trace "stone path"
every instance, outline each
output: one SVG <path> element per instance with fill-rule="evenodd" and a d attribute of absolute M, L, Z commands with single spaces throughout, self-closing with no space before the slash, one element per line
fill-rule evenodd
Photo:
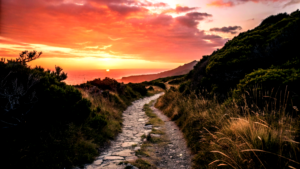
<path fill-rule="evenodd" d="M 145 113 L 142 109 L 144 105 L 149 103 L 152 100 L 156 100 L 163 94 L 161 93 L 153 96 L 137 100 L 123 112 L 123 125 L 122 132 L 117 136 L 116 140 L 112 141 L 110 147 L 99 155 L 93 163 L 85 166 L 85 169 L 124 169 L 125 165 L 117 165 L 123 161 L 135 161 L 137 158 L 134 151 L 138 150 L 143 142 L 141 136 L 145 134 L 146 136 L 152 130 L 152 126 L 145 126 L 145 123 L 149 120 Z"/>
<path fill-rule="evenodd" d="M 155 146 L 157 155 L 156 156 L 160 158 L 160 161 L 154 164 L 159 168 L 166 169 L 190 169 L 191 167 L 191 160 L 192 158 L 191 153 L 187 145 L 182 132 L 179 130 L 178 126 L 159 110 L 152 106 L 151 108 L 156 115 L 161 119 L 162 119 L 165 123 L 163 127 L 167 136 L 171 143 L 163 147 L 159 146 Z"/>

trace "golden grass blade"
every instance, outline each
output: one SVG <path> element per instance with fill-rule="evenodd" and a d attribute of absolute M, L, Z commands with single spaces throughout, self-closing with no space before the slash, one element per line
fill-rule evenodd
<path fill-rule="evenodd" d="M 216 162 L 220 161 L 221 160 L 216 160 L 212 162 L 207 165 L 210 165 Z"/>
<path fill-rule="evenodd" d="M 204 127 L 203 127 L 209 134 L 213 136 L 214 139 L 218 138 L 214 135 L 208 130 Z"/>
<path fill-rule="evenodd" d="M 296 169 L 295 167 L 289 166 L 288 165 L 289 168 Z"/>
<path fill-rule="evenodd" d="M 228 140 L 232 142 L 233 142 L 230 138 L 226 137 L 224 137 L 217 140 L 218 143 L 220 140 Z"/>
<path fill-rule="evenodd" d="M 232 161 L 240 168 L 241 168 L 234 160 L 222 152 L 218 151 L 210 151 L 213 153 L 218 153 L 228 158 Z M 233 166 L 232 165 L 232 167 L 233 167 Z"/>
<path fill-rule="evenodd" d="M 221 166 L 227 166 L 227 164 L 221 164 L 217 165 L 218 167 Z"/>
<path fill-rule="evenodd" d="M 267 125 L 269 124 L 265 121 L 259 118 L 256 118 L 265 124 Z"/>
<path fill-rule="evenodd" d="M 254 151 L 252 151 L 253 153 L 257 158 L 265 169 L 267 168 L 263 165 L 263 164 L 261 160 L 259 158 Z M 250 146 L 246 140 L 240 135 L 240 136 L 244 141 L 247 145 L 249 148 L 251 147 Z M 249 150 L 250 150 L 250 149 L 249 149 Z"/>
<path fill-rule="evenodd" d="M 300 144 L 300 143 L 290 139 L 285 140 L 283 141 L 291 142 L 296 144 Z"/>
<path fill-rule="evenodd" d="M 229 165 L 233 168 L 237 168 L 233 166 L 229 163 L 225 161 L 221 160 L 216 160 L 207 165 L 210 165 L 216 162 L 222 161 L 221 162 L 227 163 L 227 165 Z M 221 164 L 217 165 L 220 166 L 220 165 Z M 225 165 L 226 165 L 226 164 L 225 163 Z"/>
<path fill-rule="evenodd" d="M 242 120 L 248 123 L 249 123 L 249 121 L 241 118 L 229 118 L 231 119 Z"/>
<path fill-rule="evenodd" d="M 219 132 L 214 132 L 218 134 L 225 135 L 223 133 Z"/>
<path fill-rule="evenodd" d="M 266 125 L 259 122 L 254 122 L 255 124 L 259 124 L 265 127 L 270 128 L 270 127 Z"/>
<path fill-rule="evenodd" d="M 255 152 L 253 151 L 259 152 L 263 152 L 275 155 L 283 158 L 298 164 L 300 164 L 300 163 L 295 161 L 283 156 L 277 154 L 262 150 L 256 149 L 247 149 L 245 150 L 240 151 L 243 152 L 249 152 L 250 151 Z"/>

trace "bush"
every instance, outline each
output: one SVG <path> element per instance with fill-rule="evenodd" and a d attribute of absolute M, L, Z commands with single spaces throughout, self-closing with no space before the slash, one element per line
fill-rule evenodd
<path fill-rule="evenodd" d="M 103 91 L 96 87 L 98 92 L 89 92 L 77 89 L 62 82 L 67 76 L 60 67 L 56 67 L 56 71 L 52 72 L 41 67 L 30 68 L 22 62 L 11 61 L 7 63 L 2 59 L 0 62 L 0 129 L 2 137 L 0 146 L 1 152 L 6 155 L 1 159 L 7 162 L 1 165 L 5 168 L 71 168 L 76 165 L 79 166 L 93 161 L 98 154 L 97 148 L 102 146 L 115 137 L 117 133 L 121 132 L 122 112 L 132 101 L 140 96 L 139 93 L 135 92 L 129 87 L 107 78 L 103 80 L 96 80 L 91 82 L 108 90 Z M 90 83 L 81 86 L 90 88 L 95 86 Z M 130 95 L 125 97 L 124 92 Z"/>
<path fill-rule="evenodd" d="M 182 93 L 187 90 L 190 90 L 188 89 L 190 86 L 190 81 L 188 81 L 183 83 L 179 86 L 179 88 L 178 89 L 180 93 Z"/>
<path fill-rule="evenodd" d="M 154 90 L 153 86 L 151 86 L 148 88 L 149 91 L 153 91 Z"/>
<path fill-rule="evenodd" d="M 185 80 L 181 78 L 182 79 L 175 79 L 168 82 L 168 84 L 179 84 L 183 82 Z"/>
<path fill-rule="evenodd" d="M 142 96 L 146 96 L 147 94 L 147 89 L 146 89 L 144 84 L 133 83 L 129 83 L 128 86 L 132 88 L 133 91 L 137 92 Z"/>

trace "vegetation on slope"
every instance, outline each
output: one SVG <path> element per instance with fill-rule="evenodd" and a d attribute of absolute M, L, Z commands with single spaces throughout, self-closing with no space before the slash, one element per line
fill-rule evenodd
<path fill-rule="evenodd" d="M 82 85 L 86 87 L 79 89 L 61 82 L 68 77 L 60 67 L 56 67 L 55 71 L 45 70 L 40 67 L 31 68 L 25 63 L 39 57 L 42 53 L 32 52 L 22 52 L 19 59 L 6 61 L 1 58 L 0 67 L 0 112 L 1 152 L 6 155 L 1 159 L 5 162 L 0 165 L 5 168 L 69 168 L 87 163 L 92 162 L 98 154 L 99 147 L 103 146 L 119 132 L 121 131 L 122 115 L 122 111 L 130 104 L 132 100 L 142 97 L 145 93 L 146 89 L 137 85 L 138 91 L 144 92 L 136 92 L 135 86 L 116 83 L 113 79 L 106 79 L 104 85 L 90 84 Z M 113 89 L 117 86 L 117 90 Z"/>
<path fill-rule="evenodd" d="M 222 49 L 215 51 L 210 55 L 204 56 L 191 72 L 185 76 L 177 90 L 168 90 L 165 95 L 158 100 L 156 106 L 176 122 L 183 132 L 190 148 L 195 153 L 194 162 L 194 168 L 215 168 L 219 167 L 232 168 L 300 168 L 300 116 L 299 112 L 300 100 L 299 77 L 300 65 L 300 54 L 298 50 L 300 33 L 300 11 L 298 10 L 289 15 L 283 14 L 268 17 L 256 28 L 243 33 L 226 43 Z"/>
<path fill-rule="evenodd" d="M 195 156 L 193 160 L 194 168 L 215 168 L 219 166 L 229 168 L 300 168 L 300 160 L 299 131 L 300 120 L 299 111 L 295 110 L 291 113 L 298 114 L 296 118 L 286 114 L 284 102 L 279 108 L 276 108 L 276 102 L 270 102 L 265 105 L 265 109 L 260 109 L 253 113 L 252 105 L 255 105 L 255 99 L 251 100 L 245 100 L 246 106 L 241 109 L 234 101 L 224 104 L 219 104 L 216 99 L 209 100 L 201 95 L 191 94 L 187 96 L 177 91 L 170 90 L 162 97 L 157 102 L 156 107 L 160 109 L 173 120 L 174 120 L 183 132 L 188 144 Z M 267 106 L 272 108 L 267 110 Z M 288 96 L 282 96 L 282 99 Z"/>
<path fill-rule="evenodd" d="M 222 49 L 215 51 L 209 56 L 205 56 L 195 67 L 192 77 L 192 85 L 193 89 L 207 89 L 209 92 L 221 95 L 225 95 L 232 89 L 236 88 L 237 84 L 248 74 L 259 69 L 299 69 L 300 65 L 300 60 L 298 48 L 299 44 L 298 40 L 300 36 L 300 11 L 295 11 L 289 15 L 287 14 L 279 14 L 275 16 L 271 16 L 266 19 L 256 28 L 240 34 L 236 37 L 226 43 Z M 291 90 L 300 90 L 297 88 L 291 88 Z"/>

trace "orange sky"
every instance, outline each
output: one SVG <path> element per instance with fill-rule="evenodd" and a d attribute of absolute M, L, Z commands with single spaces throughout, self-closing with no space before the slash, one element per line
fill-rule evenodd
<path fill-rule="evenodd" d="M 1 57 L 17 57 L 22 50 L 35 50 L 44 52 L 41 58 L 34 61 L 30 65 L 40 65 L 46 68 L 53 69 L 56 64 L 67 70 L 112 69 L 131 69 L 135 68 L 144 69 L 170 69 L 191 61 L 200 59 L 204 55 L 210 54 L 215 50 L 222 47 L 226 41 L 242 32 L 255 27 L 267 16 L 283 12 L 289 13 L 300 8 L 300 0 L 159 0 L 155 1 L 149 0 L 4 0 L 0 0 L 2 8 L 1 17 L 0 51 Z"/>

